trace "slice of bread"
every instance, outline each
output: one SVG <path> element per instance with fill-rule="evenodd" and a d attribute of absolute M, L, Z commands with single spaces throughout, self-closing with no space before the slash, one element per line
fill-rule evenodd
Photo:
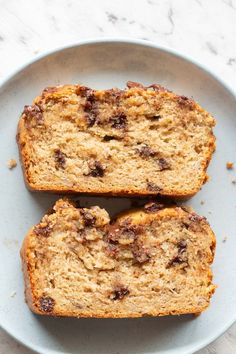
<path fill-rule="evenodd" d="M 207 179 L 206 170 L 214 150 L 215 140 L 212 129 L 215 123 L 213 117 L 192 100 L 184 96 L 179 96 L 157 85 L 146 87 L 136 83 L 129 82 L 126 90 L 115 89 L 98 91 L 77 85 L 62 86 L 45 89 L 41 95 L 35 99 L 32 106 L 26 106 L 20 119 L 17 138 L 26 181 L 30 189 L 39 191 L 70 192 L 117 195 L 159 195 L 175 197 L 189 197 L 198 192 L 202 185 Z"/>
<path fill-rule="evenodd" d="M 108 213 L 99 207 L 77 208 L 68 200 L 62 199 L 57 201 L 51 214 L 44 216 L 40 223 L 30 230 L 24 241 L 21 252 L 25 281 L 27 302 L 31 310 L 37 314 L 57 316 L 116 318 L 186 314 L 198 314 L 207 308 L 215 288 L 212 282 L 212 273 L 209 267 L 213 260 L 215 247 L 215 237 L 205 218 L 176 206 L 169 207 L 151 202 L 142 209 L 131 210 L 120 215 L 111 222 Z"/>

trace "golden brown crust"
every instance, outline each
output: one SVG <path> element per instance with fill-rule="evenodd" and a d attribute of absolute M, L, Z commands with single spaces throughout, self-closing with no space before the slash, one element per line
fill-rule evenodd
<path fill-rule="evenodd" d="M 137 189 L 131 187 L 127 188 L 121 187 L 112 187 L 105 183 L 101 186 L 92 185 L 90 188 L 86 183 L 73 184 L 71 187 L 64 184 L 59 185 L 56 181 L 51 180 L 50 186 L 34 179 L 30 170 L 30 166 L 32 159 L 31 152 L 29 147 L 32 142 L 30 139 L 28 130 L 24 119 L 24 115 L 22 115 L 18 125 L 17 141 L 18 143 L 22 166 L 26 184 L 31 191 L 44 191 L 56 193 L 82 193 L 100 195 L 127 196 L 133 196 L 162 195 L 167 197 L 184 198 L 189 198 L 198 192 L 201 187 L 207 180 L 207 176 L 206 171 L 215 148 L 215 138 L 211 128 L 207 140 L 207 152 L 204 159 L 201 163 L 202 172 L 197 181 L 193 184 L 191 188 L 189 186 L 184 189 L 174 188 L 176 189 L 166 187 L 162 190 L 158 191 L 141 188 Z M 185 105 L 190 105 L 196 114 L 206 116 L 209 126 L 213 127 L 215 123 L 214 119 L 195 102 L 193 100 L 184 98 L 173 93 L 159 88 L 159 91 L 151 91 L 141 85 L 137 86 L 133 86 L 126 91 L 121 91 L 126 93 L 127 97 L 140 94 L 141 95 L 153 97 L 158 93 L 159 96 L 170 101 L 183 103 Z M 57 102 L 65 100 L 73 101 L 73 95 L 82 87 L 78 85 L 66 85 L 58 87 L 46 89 L 41 96 L 39 96 L 34 100 L 34 104 L 39 105 L 43 102 L 48 102 L 49 100 Z M 96 91 L 97 97 L 102 97 L 109 91 Z"/>
<path fill-rule="evenodd" d="M 33 292 L 34 287 L 34 283 L 32 278 L 31 265 L 31 260 L 29 259 L 28 252 L 27 252 L 29 244 L 30 238 L 26 237 L 23 242 L 20 253 L 22 261 L 22 269 L 24 277 L 25 287 L 25 298 L 28 305 L 30 309 L 34 312 L 36 312 L 36 309 L 34 305 L 35 303 L 35 298 Z M 28 235 L 33 231 L 31 228 Z"/>
<path fill-rule="evenodd" d="M 101 318 L 130 318 L 152 316 L 181 315 L 179 314 L 198 314 L 205 310 L 209 305 L 210 299 L 216 288 L 212 283 L 212 273 L 210 267 L 210 265 L 213 261 L 216 243 L 215 235 L 203 217 L 199 217 L 193 211 L 188 214 L 202 222 L 207 231 L 211 246 L 210 247 L 211 253 L 208 253 L 208 258 L 204 261 L 208 264 L 207 273 L 208 283 L 210 284 L 208 292 L 208 302 L 196 307 L 193 306 L 174 310 L 164 311 L 157 309 L 147 313 L 145 311 L 142 313 L 133 311 L 126 314 L 117 312 L 116 313 L 107 311 L 103 314 L 94 311 L 82 312 L 77 308 L 74 310 L 68 310 L 66 307 L 60 310 L 53 310 L 48 313 L 39 308 L 39 293 L 37 296 L 37 285 L 32 266 L 34 264 L 30 250 L 32 247 L 31 242 L 35 235 L 34 227 L 31 229 L 27 235 L 22 246 L 21 253 L 23 268 L 25 283 L 25 293 L 27 304 L 34 313 L 44 315 L 70 317 Z M 142 209 L 130 210 L 121 214 L 116 217 L 116 223 L 122 224 L 122 221 L 127 220 L 131 220 L 132 225 L 139 225 L 137 226 L 148 224 L 152 221 L 157 219 L 161 220 L 167 218 L 180 218 L 186 216 L 187 212 L 181 208 L 169 206 L 169 207 L 162 206 L 160 210 L 153 211 L 149 213 Z"/>

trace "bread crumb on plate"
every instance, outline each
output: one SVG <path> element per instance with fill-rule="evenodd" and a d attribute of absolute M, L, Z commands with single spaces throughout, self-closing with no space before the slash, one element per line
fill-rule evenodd
<path fill-rule="evenodd" d="M 232 162 L 227 162 L 226 164 L 226 168 L 229 170 L 233 169 L 234 167 L 234 163 Z"/>
<path fill-rule="evenodd" d="M 7 165 L 9 169 L 12 169 L 16 167 L 17 165 L 17 163 L 15 159 L 10 159 L 9 161 L 8 159 Z"/>

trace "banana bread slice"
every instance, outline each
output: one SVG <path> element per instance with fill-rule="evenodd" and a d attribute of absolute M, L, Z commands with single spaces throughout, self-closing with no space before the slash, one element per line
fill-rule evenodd
<path fill-rule="evenodd" d="M 75 85 L 62 86 L 45 89 L 41 95 L 35 99 L 33 105 L 25 107 L 20 119 L 17 138 L 26 181 L 30 189 L 60 192 L 73 192 L 118 195 L 160 195 L 176 197 L 189 197 L 195 194 L 207 179 L 206 170 L 214 149 L 215 141 L 212 129 L 215 123 L 214 118 L 192 100 L 184 96 L 179 96 L 157 85 L 146 87 L 136 83 L 128 82 L 128 89 L 93 90 L 83 86 Z"/>
<path fill-rule="evenodd" d="M 31 310 L 37 314 L 59 316 L 115 318 L 174 315 L 191 313 L 198 314 L 207 308 L 215 288 L 212 282 L 212 274 L 210 267 L 214 257 L 215 237 L 205 218 L 184 210 L 180 207 L 167 207 L 151 202 L 142 209 L 131 210 L 120 215 L 111 222 L 107 212 L 99 207 L 77 208 L 68 200 L 62 199 L 57 201 L 51 214 L 44 216 L 41 222 L 30 230 L 24 241 L 21 252 L 25 280 L 26 300 Z"/>

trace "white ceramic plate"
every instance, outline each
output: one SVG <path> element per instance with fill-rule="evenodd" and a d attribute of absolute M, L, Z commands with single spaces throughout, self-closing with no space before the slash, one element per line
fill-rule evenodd
<path fill-rule="evenodd" d="M 235 97 L 226 86 L 206 70 L 177 54 L 144 41 L 110 40 L 100 40 L 86 42 L 48 54 L 27 65 L 6 81 L 0 91 L 0 229 L 0 325 L 20 342 L 41 353 L 130 353 L 192 353 L 206 345 L 226 330 L 236 320 L 236 282 L 233 278 L 236 270 L 236 186 L 230 182 L 236 177 L 236 171 L 227 171 L 225 165 L 227 161 L 236 161 L 236 102 Z M 59 195 L 35 194 L 26 191 L 19 162 L 17 168 L 10 170 L 5 166 L 9 158 L 19 158 L 15 138 L 18 118 L 25 104 L 30 104 L 35 96 L 39 94 L 44 87 L 67 83 L 79 83 L 96 88 L 124 87 L 127 80 L 139 81 L 145 84 L 158 83 L 181 94 L 194 97 L 201 105 L 215 116 L 218 122 L 215 132 L 217 139 L 217 149 L 209 169 L 211 179 L 189 203 L 201 214 L 207 216 L 217 236 L 217 250 L 214 266 L 215 282 L 218 286 L 209 309 L 196 319 L 191 316 L 156 318 L 103 320 L 99 319 L 61 319 L 41 317 L 33 315 L 25 304 L 19 252 L 22 240 L 30 226 L 38 221 L 52 203 L 57 199 Z M 104 206 L 113 213 L 129 206 L 129 200 L 80 197 L 82 204 L 96 204 Z M 222 242 L 227 235 L 227 242 Z"/>

